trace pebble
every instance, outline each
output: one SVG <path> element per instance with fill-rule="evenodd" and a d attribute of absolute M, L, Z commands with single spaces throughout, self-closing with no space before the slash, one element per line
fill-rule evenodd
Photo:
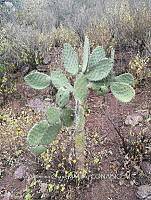
<path fill-rule="evenodd" d="M 18 167 L 14 173 L 14 178 L 16 179 L 23 180 L 25 177 L 26 171 L 26 167 L 25 166 L 22 166 Z"/>
<path fill-rule="evenodd" d="M 136 126 L 138 124 L 143 121 L 143 116 L 139 114 L 135 113 L 132 114 L 127 116 L 125 122 L 126 125 Z"/>
<path fill-rule="evenodd" d="M 2 200 L 10 200 L 11 198 L 11 193 L 9 192 L 5 194 Z"/>
<path fill-rule="evenodd" d="M 141 168 L 145 174 L 151 175 L 151 163 L 146 161 L 143 161 L 140 165 Z"/>
<path fill-rule="evenodd" d="M 139 186 L 136 192 L 136 196 L 141 200 L 149 200 L 149 199 L 151 196 L 151 185 L 142 185 L 140 186 Z"/>
<path fill-rule="evenodd" d="M 47 189 L 48 186 L 47 183 L 41 183 L 40 186 L 40 191 L 41 193 L 45 193 Z"/>

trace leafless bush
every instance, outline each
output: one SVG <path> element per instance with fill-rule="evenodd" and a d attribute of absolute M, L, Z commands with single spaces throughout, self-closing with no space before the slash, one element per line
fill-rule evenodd
<path fill-rule="evenodd" d="M 115 46 L 115 44 L 136 46 L 141 52 L 145 45 L 147 36 L 150 30 L 151 24 L 151 10 L 146 5 L 144 8 L 138 9 L 129 0 L 121 1 L 116 0 L 114 4 L 113 0 L 108 1 L 102 0 L 50 0 L 24 0 L 21 7 L 16 11 L 11 19 L 3 24 L 5 24 L 1 33 L 3 39 L 7 41 L 5 52 L 1 60 L 10 66 L 14 64 L 18 66 L 22 64 L 36 65 L 40 63 L 43 56 L 50 50 L 52 46 L 61 45 L 65 42 L 69 42 L 75 47 L 80 46 L 85 34 L 89 36 L 92 48 L 98 45 L 102 45 L 107 49 L 111 46 Z"/>
<path fill-rule="evenodd" d="M 1 32 L 1 37 L 3 34 L 3 41 L 5 38 L 5 41 L 2 58 L 1 62 L 8 66 L 10 70 L 14 69 L 19 68 L 23 65 L 27 65 L 34 66 L 39 65 L 44 55 L 48 52 L 51 47 L 51 45 L 49 42 L 49 35 L 44 35 L 41 31 L 37 29 L 33 29 L 32 26 L 22 26 L 17 24 L 11 23 L 6 23 Z"/>
<path fill-rule="evenodd" d="M 117 7 L 109 8 L 106 11 L 106 15 L 111 28 L 114 30 L 117 43 L 121 45 L 126 45 L 126 44 L 130 46 L 136 47 L 138 51 L 142 51 L 143 49 L 144 41 L 150 29 L 151 25 L 151 10 L 149 7 L 145 6 L 140 7 L 133 4 L 132 6 L 131 2 L 133 1 L 125 1 Z"/>

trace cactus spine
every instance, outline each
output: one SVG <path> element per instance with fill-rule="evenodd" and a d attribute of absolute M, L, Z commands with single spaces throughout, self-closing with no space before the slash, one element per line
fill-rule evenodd
<path fill-rule="evenodd" d="M 59 132 L 62 126 L 74 126 L 74 133 L 73 135 L 75 143 L 75 153 L 77 160 L 77 164 L 76 169 L 79 173 L 80 179 L 86 175 L 85 164 L 85 153 L 86 149 L 85 136 L 85 108 L 87 100 L 88 90 L 90 88 L 97 92 L 101 96 L 110 91 L 119 100 L 123 102 L 129 102 L 135 95 L 135 91 L 130 85 L 134 80 L 132 75 L 128 73 L 123 74 L 119 76 L 115 76 L 112 70 L 114 63 L 114 51 L 112 48 L 111 58 L 107 58 L 104 51 L 103 47 L 96 47 L 91 54 L 90 52 L 89 41 L 87 37 L 85 37 L 83 59 L 82 65 L 79 65 L 77 56 L 70 44 L 64 44 L 64 48 L 62 53 L 62 57 L 64 62 L 64 67 L 66 71 L 76 77 L 75 83 L 73 87 L 70 82 L 67 78 L 62 72 L 58 71 L 51 72 L 51 74 L 47 75 L 43 73 L 36 72 L 28 75 L 25 78 L 26 83 L 33 88 L 40 90 L 50 86 L 54 86 L 58 91 L 56 95 L 56 103 L 57 107 L 49 107 L 46 111 L 46 119 L 38 123 L 29 131 L 27 139 L 31 151 L 37 155 L 42 153 L 46 149 L 47 145 L 53 141 Z M 71 97 L 74 97 L 76 104 L 75 109 L 73 110 L 67 107 L 67 105 Z"/>

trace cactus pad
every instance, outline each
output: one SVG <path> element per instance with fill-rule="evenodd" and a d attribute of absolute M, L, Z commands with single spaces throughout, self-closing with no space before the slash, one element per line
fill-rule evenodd
<path fill-rule="evenodd" d="M 25 82 L 32 88 L 40 90 L 43 89 L 48 88 L 46 87 L 50 86 L 51 82 L 50 76 L 46 75 L 46 74 L 38 72 L 34 72 L 36 73 L 32 73 L 26 76 L 25 78 Z"/>
<path fill-rule="evenodd" d="M 75 80 L 74 91 L 75 99 L 79 100 L 83 103 L 85 103 L 87 97 L 88 87 L 88 82 L 85 76 L 86 75 L 80 74 L 77 76 L 76 82 Z"/>
<path fill-rule="evenodd" d="M 72 90 L 73 88 L 70 83 L 69 81 L 63 73 L 59 71 L 53 71 L 51 74 L 51 80 L 54 86 L 58 89 L 61 89 L 59 88 L 64 87 L 65 89 Z"/>
<path fill-rule="evenodd" d="M 127 73 L 123 74 L 120 75 L 115 77 L 115 81 L 118 82 L 123 82 L 128 84 L 132 84 L 134 80 L 133 76 L 131 75 L 133 74 Z"/>
<path fill-rule="evenodd" d="M 100 90 L 98 91 L 96 91 L 99 96 L 103 96 L 107 93 L 109 92 L 109 88 L 106 86 L 101 86 Z"/>
<path fill-rule="evenodd" d="M 64 65 L 65 70 L 73 75 L 76 75 L 78 73 L 79 69 L 78 58 L 76 54 L 70 44 L 66 43 L 65 42 L 64 47 L 62 54 Z"/>
<path fill-rule="evenodd" d="M 84 49 L 83 56 L 83 65 L 82 72 L 85 72 L 87 67 L 89 55 L 90 53 L 90 51 L 89 41 L 86 35 L 84 43 L 84 47 L 83 51 Z"/>
<path fill-rule="evenodd" d="M 96 65 L 98 64 L 98 62 L 106 57 L 105 52 L 103 47 L 98 46 L 98 47 L 95 48 L 91 54 L 89 58 L 89 65 L 88 63 L 89 67 L 90 68 L 91 68 Z"/>
<path fill-rule="evenodd" d="M 38 146 L 30 147 L 29 146 L 29 150 L 34 154 L 37 155 L 37 156 L 46 151 L 46 147 L 43 145 L 36 145 Z"/>
<path fill-rule="evenodd" d="M 63 87 L 59 89 L 56 95 L 56 102 L 59 107 L 62 108 L 66 106 L 68 104 L 70 95 L 69 91 L 65 89 Z"/>
<path fill-rule="evenodd" d="M 30 147 L 36 147 L 38 145 L 46 145 L 52 143 L 58 133 L 59 129 L 61 128 L 61 124 L 56 124 L 52 126 L 49 126 L 48 121 L 44 120 L 40 122 L 33 126 L 29 132 L 28 135 L 27 139 Z"/>
<path fill-rule="evenodd" d="M 74 111 L 72 109 L 66 108 L 62 110 L 61 120 L 62 120 L 64 126 L 68 126 L 68 127 L 73 125 L 74 119 Z"/>
<path fill-rule="evenodd" d="M 135 95 L 135 90 L 128 84 L 121 82 L 112 82 L 110 88 L 111 86 L 111 91 L 112 93 L 119 101 L 124 102 L 130 102 Z"/>
<path fill-rule="evenodd" d="M 98 81 L 103 79 L 107 77 L 111 71 L 113 67 L 113 59 L 107 58 L 106 59 L 100 60 L 98 64 L 96 65 L 86 73 L 86 76 L 89 81 Z"/>
<path fill-rule="evenodd" d="M 46 117 L 49 123 L 49 125 L 52 125 L 59 122 L 60 120 L 61 112 L 59 108 L 55 107 L 48 107 L 46 111 Z"/>

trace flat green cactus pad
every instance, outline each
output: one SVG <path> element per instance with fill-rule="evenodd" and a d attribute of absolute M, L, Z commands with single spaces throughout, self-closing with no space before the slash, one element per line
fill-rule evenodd
<path fill-rule="evenodd" d="M 56 101 L 57 105 L 61 108 L 65 107 L 69 102 L 70 92 L 62 87 L 62 88 L 59 89 L 56 95 Z"/>
<path fill-rule="evenodd" d="M 50 76 L 47 75 L 43 73 L 37 72 L 33 73 L 32 73 L 28 75 L 25 77 L 25 81 L 31 88 L 35 89 L 39 89 L 39 90 L 47 88 L 49 85 L 50 87 L 51 81 Z"/>
<path fill-rule="evenodd" d="M 125 74 L 122 74 L 118 76 L 115 77 L 115 81 L 118 82 L 122 82 L 130 84 L 132 84 L 134 80 L 134 76 L 133 78 L 132 74 L 128 73 L 123 73 Z"/>
<path fill-rule="evenodd" d="M 58 89 L 61 89 L 59 88 L 64 87 L 65 89 L 72 90 L 73 88 L 69 81 L 64 74 L 60 71 L 53 71 L 51 74 L 51 80 L 54 86 Z"/>
<path fill-rule="evenodd" d="M 79 100 L 83 103 L 86 101 L 88 89 L 88 82 L 85 76 L 86 75 L 81 74 L 80 73 L 77 77 L 74 87 L 74 91 L 75 99 Z"/>
<path fill-rule="evenodd" d="M 37 155 L 37 156 L 46 151 L 46 147 L 43 145 L 36 145 L 38 146 L 30 147 L 29 146 L 29 150 L 34 154 Z"/>
<path fill-rule="evenodd" d="M 89 56 L 90 52 L 89 40 L 88 39 L 86 35 L 84 43 L 84 47 L 83 50 L 84 48 L 83 57 L 83 61 L 82 72 L 85 72 L 87 67 L 88 61 Z"/>
<path fill-rule="evenodd" d="M 63 124 L 63 125 L 68 127 L 73 125 L 74 121 L 74 111 L 73 110 L 69 108 L 66 108 L 62 110 L 62 114 L 61 117 Z"/>
<path fill-rule="evenodd" d="M 63 53 L 62 51 L 62 56 L 64 64 L 64 66 L 65 70 L 73 75 L 76 75 L 78 73 L 79 69 L 78 58 L 71 45 L 67 43 L 65 43 L 64 46 Z"/>
<path fill-rule="evenodd" d="M 106 59 L 100 60 L 98 64 L 96 66 L 92 67 L 92 69 L 86 73 L 86 76 L 89 81 L 99 81 L 107 77 L 111 71 L 113 67 L 113 59 L 107 58 Z"/>
<path fill-rule="evenodd" d="M 44 120 L 34 125 L 29 132 L 28 135 L 27 139 L 30 147 L 36 147 L 38 145 L 47 145 L 53 142 L 53 141 L 58 133 L 59 129 L 61 128 L 61 124 L 56 124 L 52 126 L 49 126 L 48 121 L 46 120 Z"/>
<path fill-rule="evenodd" d="M 106 55 L 105 54 L 104 48 L 100 46 L 99 46 L 97 47 L 96 47 L 90 55 L 89 60 L 89 65 L 88 63 L 89 67 L 90 68 L 91 68 L 96 65 L 97 65 L 100 60 L 105 59 Z"/>
<path fill-rule="evenodd" d="M 111 86 L 110 86 L 112 94 L 120 101 L 123 102 L 129 102 L 134 98 L 135 94 L 135 90 L 128 84 L 121 82 L 115 82 L 111 83 Z"/>
<path fill-rule="evenodd" d="M 56 123 L 60 122 L 60 120 L 61 112 L 59 108 L 55 107 L 48 107 L 46 111 L 46 117 L 50 125 L 52 125 Z"/>

